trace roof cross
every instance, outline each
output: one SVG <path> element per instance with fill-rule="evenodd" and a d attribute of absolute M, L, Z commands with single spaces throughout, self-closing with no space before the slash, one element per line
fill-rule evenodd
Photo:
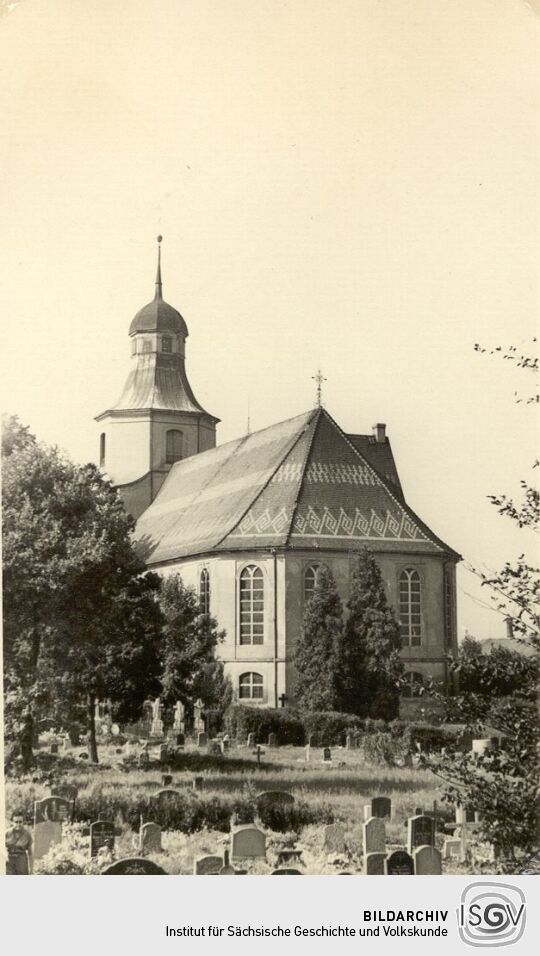
<path fill-rule="evenodd" d="M 318 407 L 322 407 L 322 386 L 323 382 L 327 381 L 326 377 L 322 374 L 320 366 L 316 374 L 317 375 L 312 376 L 312 380 L 316 381 L 317 385 L 316 394 L 316 403 Z"/>

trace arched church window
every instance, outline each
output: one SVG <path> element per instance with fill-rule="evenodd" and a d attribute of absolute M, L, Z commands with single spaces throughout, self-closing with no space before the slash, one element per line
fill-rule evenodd
<path fill-rule="evenodd" d="M 103 467 L 105 463 L 106 447 L 106 435 L 104 432 L 100 434 L 100 466 Z"/>
<path fill-rule="evenodd" d="M 166 431 L 166 463 L 173 463 L 182 459 L 183 455 L 183 433 L 175 429 Z"/>
<path fill-rule="evenodd" d="M 402 697 L 409 699 L 421 696 L 424 685 L 423 675 L 418 672 L 407 672 L 403 674 Z"/>
<path fill-rule="evenodd" d="M 250 644 L 259 645 L 264 643 L 264 582 L 262 569 L 254 565 L 249 565 L 242 570 L 240 577 L 240 644 Z"/>
<path fill-rule="evenodd" d="M 172 352 L 172 336 L 163 335 L 161 341 L 162 351 L 168 353 Z"/>
<path fill-rule="evenodd" d="M 313 596 L 317 580 L 318 573 L 320 568 L 320 564 L 314 564 L 307 567 L 304 572 L 304 602 L 307 603 Z"/>
<path fill-rule="evenodd" d="M 407 646 L 420 646 L 422 642 L 422 621 L 421 588 L 419 572 L 411 568 L 402 570 L 399 580 L 399 616 L 402 645 Z"/>
<path fill-rule="evenodd" d="M 206 614 L 210 614 L 210 578 L 208 569 L 203 568 L 200 574 L 199 585 L 199 602 L 201 613 Z"/>
<path fill-rule="evenodd" d="M 263 685 L 263 677 L 260 673 L 251 672 L 240 675 L 239 680 L 239 699 L 263 699 L 264 692 Z"/>

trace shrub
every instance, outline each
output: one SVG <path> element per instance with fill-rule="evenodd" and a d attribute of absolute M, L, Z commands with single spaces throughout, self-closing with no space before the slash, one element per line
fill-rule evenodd
<path fill-rule="evenodd" d="M 412 750 L 412 737 L 411 730 L 399 721 L 395 721 L 388 726 L 386 730 L 378 730 L 374 729 L 364 735 L 361 746 L 364 758 L 370 764 L 393 766 L 399 765 Z"/>
<path fill-rule="evenodd" d="M 269 708 L 257 708 L 238 704 L 230 707 L 227 711 L 225 717 L 225 728 L 228 734 L 234 737 L 239 741 L 246 741 L 249 733 L 254 733 L 256 742 L 266 744 L 270 733 L 275 733 L 279 744 L 300 745 L 304 744 L 304 730 L 302 722 L 296 713 L 292 711 Z"/>
<path fill-rule="evenodd" d="M 313 734 L 315 735 L 315 746 L 324 746 L 339 745 L 345 743 L 345 736 L 349 733 L 357 739 L 363 730 L 365 722 L 359 716 L 332 711 L 314 711 L 303 713 L 301 718 L 306 740 Z"/>

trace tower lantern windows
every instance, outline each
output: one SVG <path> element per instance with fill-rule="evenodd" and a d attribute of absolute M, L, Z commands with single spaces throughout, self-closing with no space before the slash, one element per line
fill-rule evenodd
<path fill-rule="evenodd" d="M 171 429 L 166 432 L 166 464 L 172 464 L 182 459 L 183 455 L 183 433 L 179 430 L 175 429 Z"/>

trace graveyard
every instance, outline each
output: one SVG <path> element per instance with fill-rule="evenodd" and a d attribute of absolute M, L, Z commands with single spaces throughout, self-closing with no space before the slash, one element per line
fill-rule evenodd
<path fill-rule="evenodd" d="M 192 737 L 138 739 L 132 735 L 108 736 L 100 744 L 100 764 L 90 765 L 84 749 L 50 733 L 40 740 L 36 772 L 23 778 L 11 778 L 6 785 L 8 865 L 12 873 L 103 875 L 431 875 L 498 871 L 490 847 L 477 842 L 474 814 L 461 814 L 441 801 L 442 783 L 415 758 L 400 766 L 377 766 L 366 760 L 364 751 L 349 740 L 337 746 L 280 746 L 273 733 L 265 743 L 239 742 L 222 737 L 209 740 L 204 732 Z"/>

